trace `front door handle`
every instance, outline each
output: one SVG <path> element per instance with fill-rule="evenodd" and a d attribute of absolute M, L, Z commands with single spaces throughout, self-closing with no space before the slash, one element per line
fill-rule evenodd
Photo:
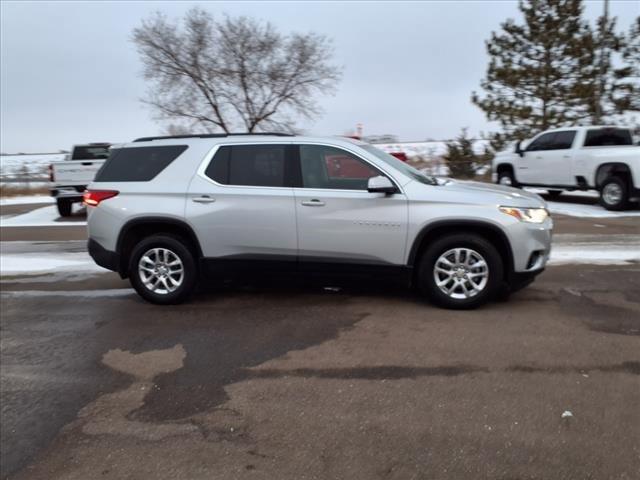
<path fill-rule="evenodd" d="M 301 205 L 305 206 L 318 207 L 325 206 L 325 202 L 322 201 L 318 199 L 312 199 L 310 200 L 301 202 Z"/>
<path fill-rule="evenodd" d="M 203 195 L 203 196 L 191 198 L 193 202 L 206 204 L 207 203 L 211 203 L 215 202 L 215 199 L 209 196 Z"/>

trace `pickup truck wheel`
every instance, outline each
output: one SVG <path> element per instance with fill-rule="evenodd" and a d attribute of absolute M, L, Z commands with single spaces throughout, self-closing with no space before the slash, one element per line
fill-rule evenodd
<path fill-rule="evenodd" d="M 72 212 L 72 203 L 69 199 L 59 198 L 58 198 L 56 202 L 57 204 L 57 208 L 60 216 L 63 217 L 67 217 L 71 216 Z"/>
<path fill-rule="evenodd" d="M 513 173 L 509 170 L 503 170 L 505 171 L 501 171 L 498 175 L 498 179 L 497 183 L 501 185 L 514 187 L 518 187 L 518 185 L 516 181 Z"/>
<path fill-rule="evenodd" d="M 133 250 L 130 258 L 129 269 L 129 277 L 132 285 L 139 295 L 149 302 L 157 304 L 176 304 L 184 302 L 193 291 L 197 280 L 197 268 L 194 256 L 184 241 L 180 238 L 167 235 L 158 234 L 145 239 L 138 243 Z"/>
<path fill-rule="evenodd" d="M 618 211 L 627 208 L 629 199 L 627 182 L 622 178 L 618 176 L 612 176 L 605 179 L 600 188 L 600 202 L 607 210 Z"/>
<path fill-rule="evenodd" d="M 501 288 L 503 280 L 503 263 L 501 257 L 495 247 L 483 237 L 471 234 L 453 234 L 441 238 L 428 246 L 421 258 L 418 268 L 418 289 L 436 304 L 446 308 L 457 309 L 470 309 L 475 308 L 494 298 Z"/>

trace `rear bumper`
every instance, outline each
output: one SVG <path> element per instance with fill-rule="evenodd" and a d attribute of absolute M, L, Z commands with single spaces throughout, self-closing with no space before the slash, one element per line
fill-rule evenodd
<path fill-rule="evenodd" d="M 96 241 L 92 239 L 88 239 L 88 252 L 97 265 L 112 271 L 120 273 L 120 256 L 115 252 L 110 251 L 106 249 Z"/>
<path fill-rule="evenodd" d="M 85 191 L 87 185 L 74 185 L 72 186 L 57 186 L 50 190 L 51 196 L 55 198 L 65 198 L 78 200 L 82 199 L 83 192 Z"/>

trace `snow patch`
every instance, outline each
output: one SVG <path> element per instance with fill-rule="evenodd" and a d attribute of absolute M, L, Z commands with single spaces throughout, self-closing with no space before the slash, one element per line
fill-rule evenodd
<path fill-rule="evenodd" d="M 598 205 L 590 205 L 566 203 L 550 201 L 547 201 L 548 209 L 552 213 L 576 217 L 601 218 L 637 217 L 640 217 L 640 211 L 635 211 L 631 210 L 627 211 L 609 211 Z"/>
<path fill-rule="evenodd" d="M 0 206 L 19 205 L 41 204 L 46 203 L 53 203 L 55 202 L 54 198 L 50 196 L 40 195 L 32 195 L 30 196 L 21 196 L 2 198 L 0 200 Z"/>
<path fill-rule="evenodd" d="M 88 222 L 75 220 L 69 221 L 61 221 L 56 206 L 48 206 L 33 210 L 24 214 L 8 217 L 4 217 L 0 219 L 0 226 L 5 227 L 31 227 L 54 226 L 86 226 Z"/>
<path fill-rule="evenodd" d="M 98 266 L 86 252 L 61 252 L 49 253 L 37 252 L 35 253 L 28 253 L 4 254 L 0 255 L 0 274 L 4 276 L 9 275 L 17 275 L 51 273 L 78 272 L 92 272 L 101 273 L 109 271 Z"/>
<path fill-rule="evenodd" d="M 553 245 L 548 265 L 579 264 L 612 265 L 622 265 L 640 262 L 640 245 L 628 245 L 597 243 L 592 244 L 582 243 L 564 243 Z"/>

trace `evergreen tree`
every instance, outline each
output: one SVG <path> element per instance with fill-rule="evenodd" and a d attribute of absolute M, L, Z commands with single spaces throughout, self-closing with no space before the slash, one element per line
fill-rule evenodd
<path fill-rule="evenodd" d="M 616 20 L 606 14 L 598 18 L 595 29 L 588 28 L 583 37 L 583 52 L 580 79 L 577 85 L 574 99 L 577 103 L 576 111 L 582 113 L 588 122 L 592 124 L 615 123 L 616 117 L 627 110 L 640 110 L 640 83 L 633 76 L 634 67 L 637 70 L 637 52 L 634 63 L 634 44 L 637 49 L 638 39 L 638 32 L 632 28 L 627 38 L 615 31 Z M 625 66 L 625 55 L 629 59 Z"/>
<path fill-rule="evenodd" d="M 480 85 L 486 94 L 482 97 L 474 91 L 471 100 L 486 113 L 487 119 L 500 122 L 504 133 L 493 139 L 495 144 L 502 143 L 507 140 L 527 137 L 542 130 L 577 121 L 586 115 L 575 108 L 580 102 L 580 95 L 575 89 L 585 65 L 590 59 L 583 43 L 583 38 L 589 28 L 582 19 L 582 0 L 521 0 L 518 6 L 524 17 L 524 24 L 520 25 L 510 18 L 502 24 L 500 33 L 493 32 L 487 44 L 490 61 L 486 76 Z"/>
<path fill-rule="evenodd" d="M 623 47 L 622 52 L 622 59 L 624 63 L 624 68 L 618 73 L 626 79 L 625 85 L 620 88 L 623 92 L 623 96 L 614 99 L 620 110 L 640 111 L 640 15 L 632 25 Z"/>
<path fill-rule="evenodd" d="M 467 129 L 462 129 L 461 134 L 453 141 L 446 143 L 447 152 L 443 157 L 449 170 L 449 176 L 456 178 L 473 178 L 476 173 L 476 169 L 479 163 L 483 163 L 483 159 L 475 154 L 473 148 L 473 140 L 468 137 L 467 133 Z"/>

